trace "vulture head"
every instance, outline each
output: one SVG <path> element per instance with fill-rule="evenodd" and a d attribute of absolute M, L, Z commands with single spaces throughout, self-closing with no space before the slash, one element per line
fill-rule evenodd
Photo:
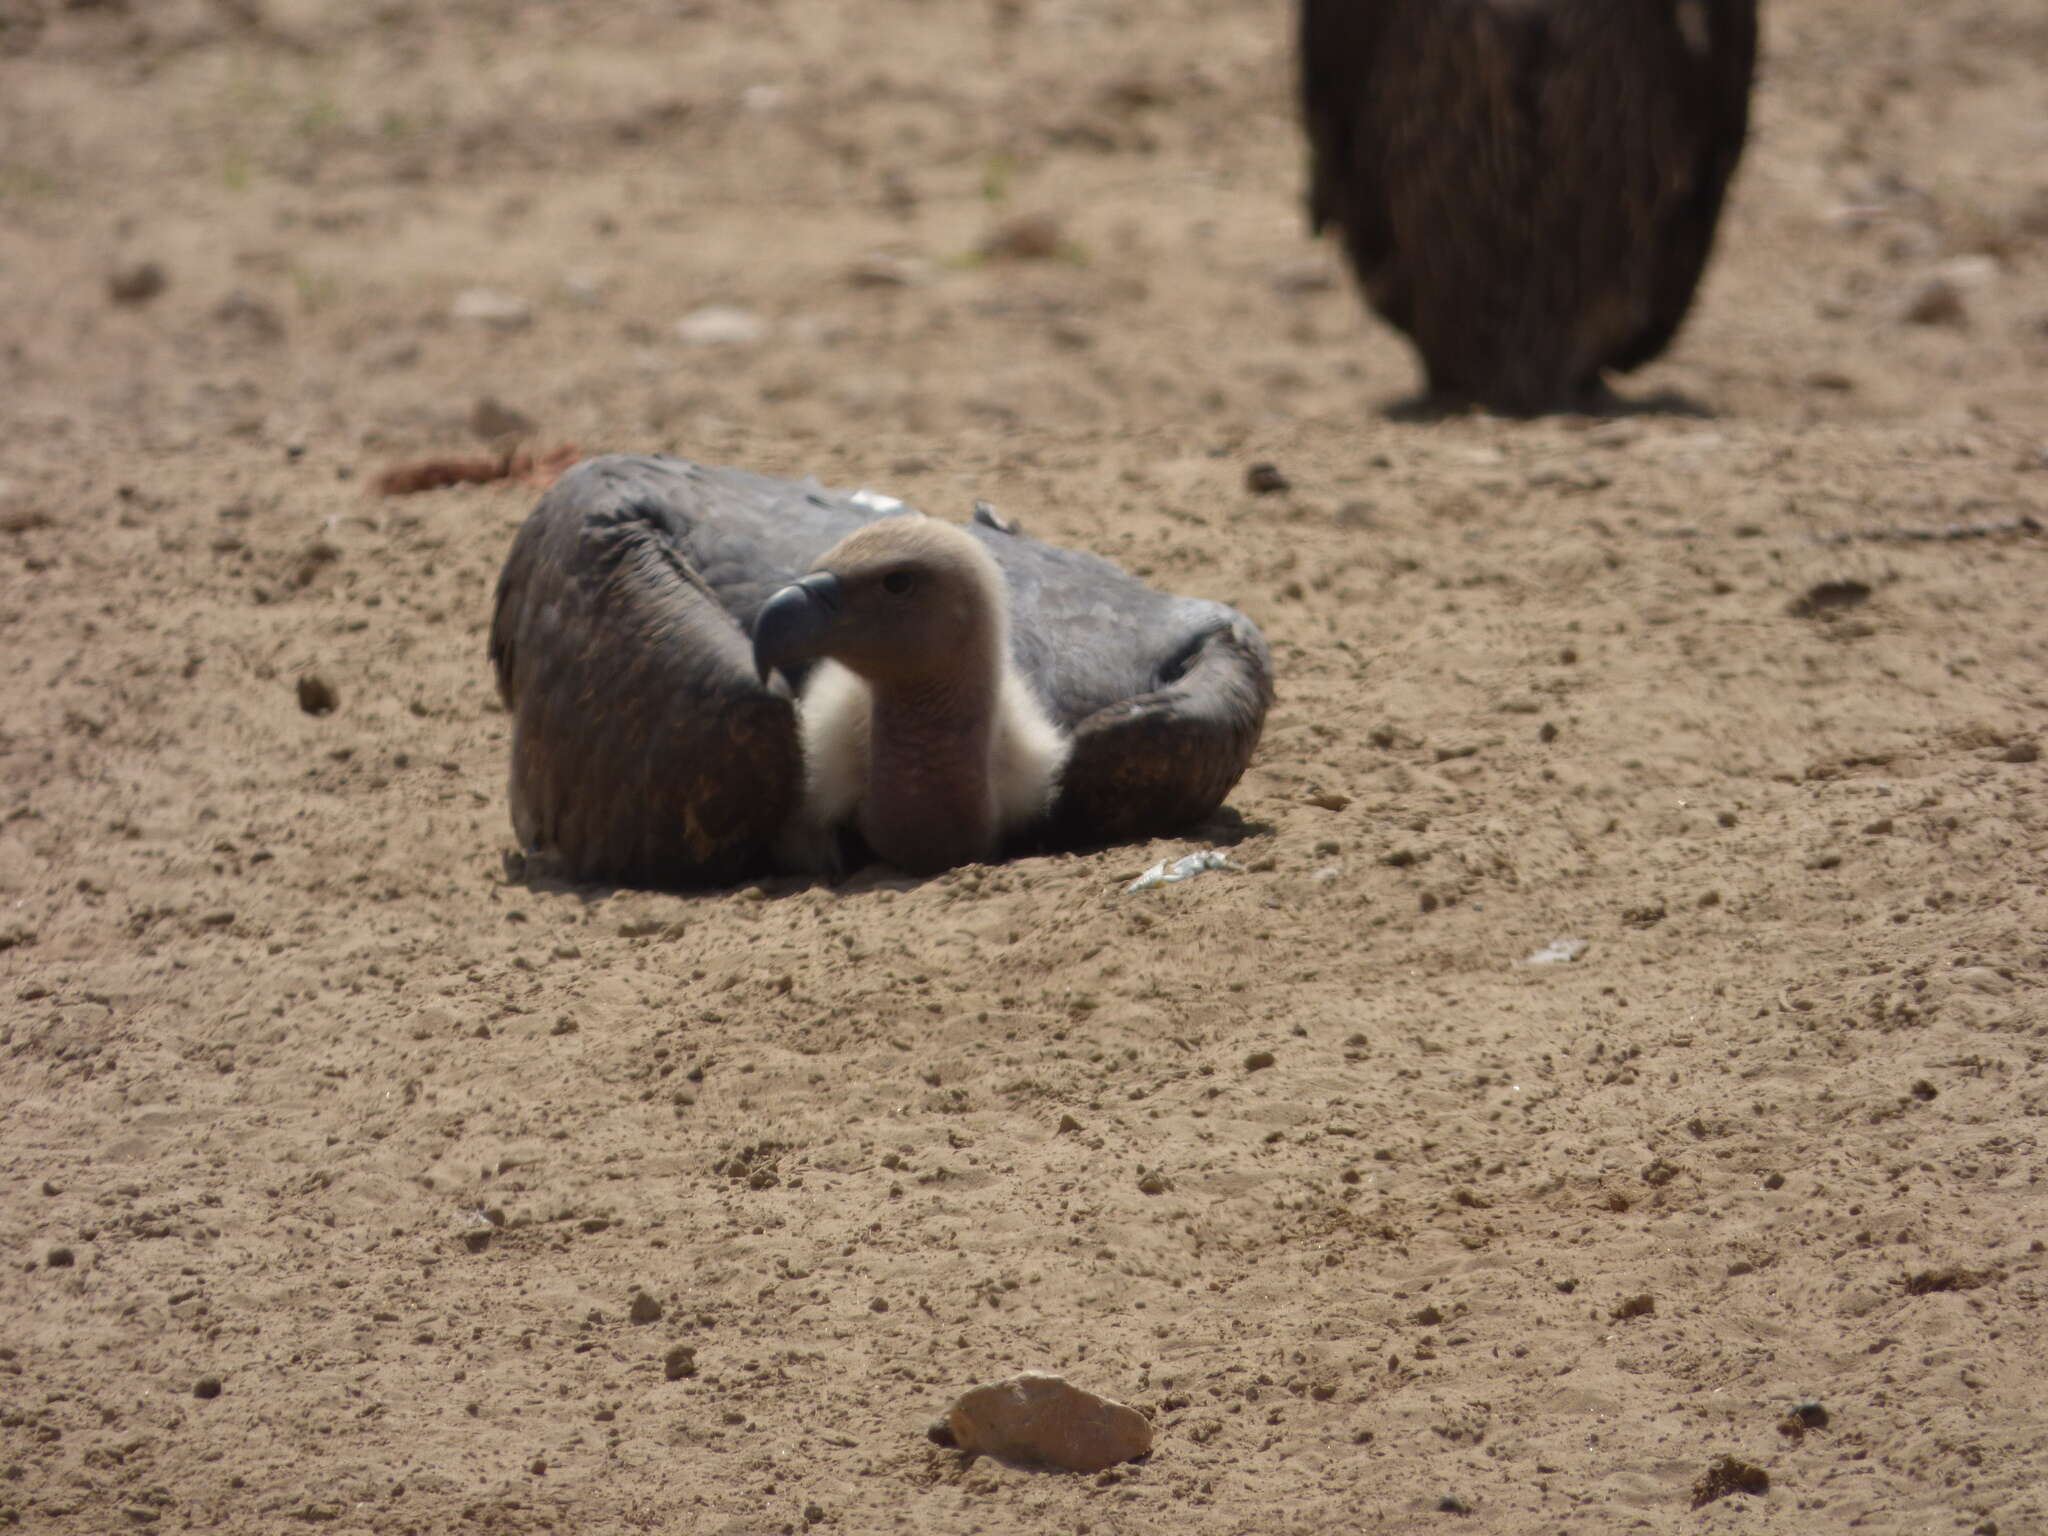
<path fill-rule="evenodd" d="M 964 529 L 918 515 L 883 518 L 854 532 L 822 555 L 810 573 L 773 595 L 757 616 L 753 638 L 754 665 L 763 681 L 776 669 L 793 676 L 813 662 L 799 697 L 806 779 L 803 809 L 784 841 L 784 862 L 801 867 L 828 867 L 839 827 L 851 821 L 877 856 L 914 874 L 995 858 L 1006 837 L 1045 817 L 1068 745 L 1010 659 L 1006 587 L 1000 566 Z"/>

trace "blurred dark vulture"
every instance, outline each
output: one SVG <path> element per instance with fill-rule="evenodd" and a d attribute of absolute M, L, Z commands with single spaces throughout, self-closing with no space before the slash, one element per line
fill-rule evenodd
<path fill-rule="evenodd" d="M 1726 187 L 1744 146 L 1757 43 L 1756 0 L 1301 0 L 1299 37 L 1302 105 L 1311 154 L 1308 207 L 1313 231 L 1336 226 L 1370 306 L 1417 346 L 1432 397 L 1522 414 L 1599 402 L 1603 370 L 1629 371 L 1661 353 L 1680 327 L 1709 254 Z"/>
<path fill-rule="evenodd" d="M 1270 653 L 1256 626 L 1229 606 L 1154 591 L 1102 559 L 1028 539 L 981 506 L 968 527 L 927 518 L 892 499 L 657 457 L 607 456 L 580 463 L 549 491 L 517 534 L 499 582 L 489 650 L 513 725 L 510 796 L 519 839 L 569 879 L 667 888 L 726 883 L 779 870 L 831 873 L 874 857 L 917 874 L 1035 849 L 1098 845 L 1182 830 L 1215 810 L 1246 768 L 1272 698 Z"/>

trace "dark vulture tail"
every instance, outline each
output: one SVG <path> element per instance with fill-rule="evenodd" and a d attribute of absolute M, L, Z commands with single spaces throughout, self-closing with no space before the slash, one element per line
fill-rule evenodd
<path fill-rule="evenodd" d="M 1300 96 L 1310 152 L 1308 207 L 1313 231 L 1336 227 L 1368 303 L 1417 346 L 1432 395 L 1519 414 L 1575 406 L 1598 396 L 1603 370 L 1629 371 L 1663 351 L 1683 321 L 1710 252 L 1727 185 L 1744 147 L 1757 47 L 1756 0 L 1300 0 Z"/>

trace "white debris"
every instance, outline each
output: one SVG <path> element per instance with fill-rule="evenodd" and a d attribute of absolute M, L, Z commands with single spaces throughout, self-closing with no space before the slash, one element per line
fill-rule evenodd
<path fill-rule="evenodd" d="M 1208 849 L 1187 855 L 1171 862 L 1162 861 L 1145 871 L 1126 887 L 1126 892 L 1135 892 L 1182 881 L 1209 870 L 1223 870 L 1239 872 L 1241 867 L 1231 862 L 1226 854 L 1216 849 Z"/>
<path fill-rule="evenodd" d="M 462 291 L 455 296 L 450 311 L 452 318 L 459 321 L 474 322 L 505 330 L 517 330 L 531 323 L 531 307 L 526 300 L 516 295 L 485 287 L 473 287 Z"/>
<path fill-rule="evenodd" d="M 1975 288 L 1985 286 L 1997 280 L 2001 271 L 2000 262 L 1994 257 L 1983 254 L 1956 256 L 1940 263 L 1936 269 L 1936 275 L 1946 279 L 1960 288 Z"/>
<path fill-rule="evenodd" d="M 855 505 L 884 514 L 896 513 L 908 510 L 908 504 L 897 498 L 864 488 L 852 492 L 848 499 Z"/>
<path fill-rule="evenodd" d="M 685 344 L 697 346 L 732 346 L 753 344 L 766 336 L 767 324 L 753 312 L 731 305 L 708 305 L 692 311 L 676 323 L 675 334 Z"/>
<path fill-rule="evenodd" d="M 1544 965 L 1574 962 L 1583 956 L 1589 948 L 1589 941 L 1575 938 L 1560 938 L 1527 956 L 1525 964 Z"/>
<path fill-rule="evenodd" d="M 923 285 L 931 281 L 936 274 L 933 264 L 916 255 L 883 250 L 867 252 L 848 267 L 847 280 L 854 286 L 864 288 L 910 287 Z"/>

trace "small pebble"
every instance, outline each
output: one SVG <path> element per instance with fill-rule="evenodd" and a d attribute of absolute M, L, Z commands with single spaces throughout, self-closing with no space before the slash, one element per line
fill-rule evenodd
<path fill-rule="evenodd" d="M 633 1294 L 629 1307 L 629 1320 L 635 1324 L 646 1324 L 658 1321 L 664 1314 L 664 1308 L 657 1298 L 643 1290 Z"/>
<path fill-rule="evenodd" d="M 71 1247 L 57 1246 L 50 1249 L 46 1256 L 46 1264 L 52 1268 L 72 1267 L 75 1263 L 75 1256 Z"/>
<path fill-rule="evenodd" d="M 754 313 L 731 305 L 708 305 L 691 312 L 677 322 L 674 333 L 679 341 L 691 346 L 720 347 L 751 345 L 763 339 L 768 331 L 765 322 Z"/>
<path fill-rule="evenodd" d="M 1291 489 L 1291 481 L 1277 466 L 1269 462 L 1259 462 L 1251 465 L 1246 469 L 1245 482 L 1246 489 L 1257 496 L 1282 493 Z"/>
<path fill-rule="evenodd" d="M 1252 1072 L 1275 1067 L 1277 1059 L 1274 1052 L 1262 1049 L 1251 1052 L 1244 1059 L 1245 1071 Z"/>
<path fill-rule="evenodd" d="M 531 307 L 526 300 L 515 295 L 487 288 L 478 287 L 464 290 L 455 297 L 450 312 L 452 318 L 505 331 L 523 329 L 531 323 Z"/>
<path fill-rule="evenodd" d="M 1059 254 L 1065 245 L 1064 225 L 1057 215 L 1049 213 L 1027 213 L 1004 221 L 985 238 L 980 248 L 983 255 L 993 259 L 1034 260 L 1049 259 Z"/>
<path fill-rule="evenodd" d="M 1770 1492 L 1770 1479 L 1765 1469 L 1742 1461 L 1731 1455 L 1723 1455 L 1694 1483 L 1692 1491 L 1692 1507 L 1696 1509 L 1734 1493 L 1761 1495 Z"/>
<path fill-rule="evenodd" d="M 222 1383 L 219 1377 L 210 1375 L 200 1377 L 194 1384 L 193 1394 L 196 1398 L 208 1400 L 216 1398 L 222 1393 Z"/>
<path fill-rule="evenodd" d="M 297 698 L 302 711 L 312 716 L 322 716 L 332 713 L 338 708 L 339 694 L 334 684 L 319 673 L 306 673 L 299 678 L 297 684 Z"/>
<path fill-rule="evenodd" d="M 1960 327 L 1968 325 L 1969 316 L 1962 291 L 1949 277 L 1937 275 L 1925 280 L 1908 293 L 1899 310 L 1899 317 L 1904 323 L 1920 325 Z"/>
<path fill-rule="evenodd" d="M 212 317 L 216 324 L 237 332 L 250 341 L 262 343 L 275 343 L 282 340 L 287 332 L 285 322 L 274 307 L 240 290 L 235 290 L 213 308 Z"/>
<path fill-rule="evenodd" d="M 535 432 L 535 423 L 523 413 L 490 395 L 482 395 L 475 401 L 470 414 L 469 427 L 473 434 L 486 441 L 494 443 L 525 438 Z"/>
<path fill-rule="evenodd" d="M 930 264 L 917 258 L 886 251 L 875 251 L 862 256 L 847 269 L 847 279 L 854 287 L 875 288 L 920 286 L 932 280 L 933 272 Z"/>
<path fill-rule="evenodd" d="M 118 267 L 108 278 L 108 294 L 116 304 L 132 305 L 144 303 L 160 295 L 168 285 L 167 275 L 159 262 L 143 261 Z"/>

